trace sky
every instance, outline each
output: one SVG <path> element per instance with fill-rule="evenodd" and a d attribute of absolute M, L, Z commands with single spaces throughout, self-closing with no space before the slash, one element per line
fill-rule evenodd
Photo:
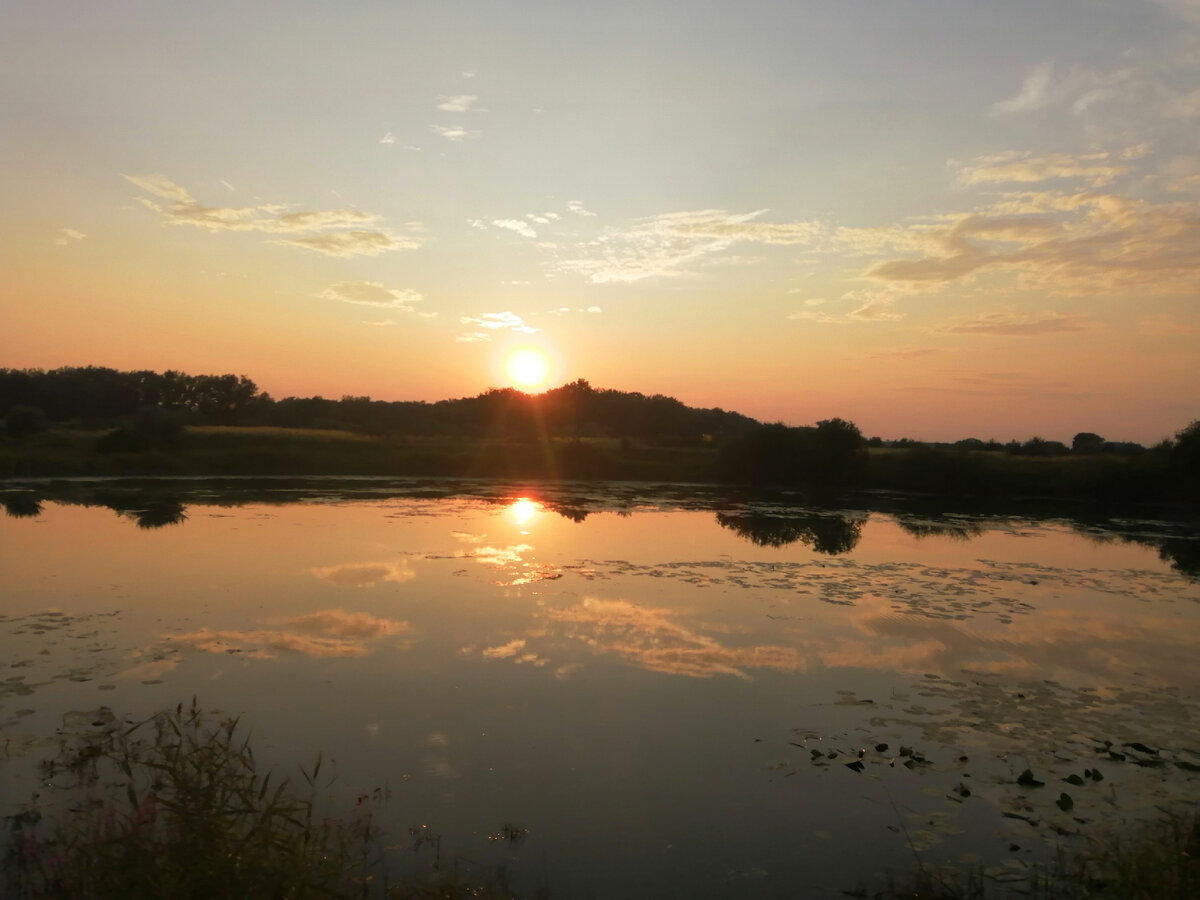
<path fill-rule="evenodd" d="M 0 365 L 18 368 L 86 365 L 247 375 L 274 397 L 366 395 L 385 400 L 440 400 L 509 385 L 504 360 L 518 348 L 537 348 L 550 361 L 549 387 L 584 377 L 595 387 L 656 393 L 799 426 L 838 415 L 883 438 L 1070 438 L 1078 431 L 1153 444 L 1200 417 L 1200 0 L 852 0 L 400 2 L 396 0 L 0 1 Z"/>

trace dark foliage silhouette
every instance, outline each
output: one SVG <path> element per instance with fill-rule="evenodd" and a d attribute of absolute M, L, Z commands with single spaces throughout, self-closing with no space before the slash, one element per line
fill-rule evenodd
<path fill-rule="evenodd" d="M 716 516 L 717 523 L 756 545 L 778 548 L 800 542 L 823 554 L 835 555 L 852 551 L 860 539 L 864 521 L 830 513 L 814 513 L 799 515 L 778 515 L 770 512 L 728 513 L 718 512 Z"/>
<path fill-rule="evenodd" d="M 16 405 L 8 409 L 4 422 L 4 431 L 8 437 L 17 439 L 46 430 L 48 422 L 46 415 L 39 407 L 26 405 Z"/>
<path fill-rule="evenodd" d="M 3 505 L 7 515 L 14 518 L 33 518 L 41 514 L 43 510 L 43 504 L 34 494 L 24 492 L 6 495 L 3 499 Z"/>

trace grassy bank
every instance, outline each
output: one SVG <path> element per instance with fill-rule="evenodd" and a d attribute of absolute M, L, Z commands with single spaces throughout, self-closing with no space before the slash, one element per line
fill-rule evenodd
<path fill-rule="evenodd" d="M 189 427 L 174 446 L 104 452 L 98 449 L 100 432 L 53 430 L 0 444 L 0 477 L 95 476 L 348 475 L 559 479 L 702 480 L 709 474 L 716 451 L 703 447 L 664 447 L 610 439 L 552 439 L 544 443 L 419 437 L 374 437 L 346 431 L 259 427 L 209 427 Z"/>
<path fill-rule="evenodd" d="M 746 480 L 714 444 L 668 445 L 613 438 L 550 438 L 546 442 L 445 437 L 373 436 L 348 431 L 266 427 L 195 426 L 184 429 L 172 441 L 136 448 L 106 445 L 104 432 L 54 429 L 16 439 L 0 439 L 0 478 L 112 476 L 308 476 L 312 475 L 462 477 L 537 480 L 616 480 L 739 484 Z M 819 472 L 796 471 L 790 487 L 815 491 L 859 488 L 929 494 L 971 501 L 1041 498 L 1097 501 L 1102 503 L 1195 502 L 1197 485 L 1177 482 L 1164 455 L 1152 451 L 1136 457 L 1113 455 L 1026 456 L 994 451 L 918 447 L 912 448 L 875 448 L 857 451 L 853 478 L 826 478 Z"/>

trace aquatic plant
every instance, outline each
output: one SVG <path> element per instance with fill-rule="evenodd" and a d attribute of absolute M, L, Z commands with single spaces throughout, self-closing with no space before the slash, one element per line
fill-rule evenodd
<path fill-rule="evenodd" d="M 349 816 L 337 817 L 319 811 L 328 806 L 321 754 L 295 783 L 271 770 L 262 772 L 237 718 L 217 718 L 192 700 L 132 725 L 121 724 L 107 707 L 96 711 L 91 731 L 80 735 L 64 735 L 58 756 L 41 764 L 42 781 L 55 790 L 49 802 L 46 793 L 9 821 L 9 838 L 0 887 L 13 900 L 63 900 L 258 898 L 345 900 L 370 897 L 405 898 L 510 897 L 506 880 L 496 884 L 465 879 L 450 871 L 389 883 L 380 859 L 381 847 L 372 809 L 387 796 L 380 790 L 359 795 Z"/>
<path fill-rule="evenodd" d="M 999 883 L 978 867 L 963 872 L 924 864 L 918 856 L 914 870 L 901 876 L 891 875 L 884 889 L 870 892 L 864 889 L 846 892 L 848 896 L 886 900 L 989 900 L 1018 896 L 1032 900 L 1192 900 L 1200 895 L 1200 808 L 1164 811 L 1158 819 L 1126 832 L 1108 832 L 1091 838 L 1085 848 L 1060 849 L 1048 863 L 1034 864 L 1016 886 Z"/>

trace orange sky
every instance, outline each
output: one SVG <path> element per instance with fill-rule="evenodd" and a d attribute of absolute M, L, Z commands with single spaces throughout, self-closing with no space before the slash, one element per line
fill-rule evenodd
<path fill-rule="evenodd" d="M 654 5 L 521 2 L 518 14 L 476 2 L 415 12 L 393 4 L 202 4 L 10 4 L 0 14 L 0 95 L 5 121 L 0 192 L 0 366 L 88 365 L 246 374 L 275 396 L 366 394 L 382 399 L 446 399 L 505 383 L 504 356 L 518 346 L 537 346 L 550 356 L 552 384 L 585 377 L 595 386 L 658 393 L 797 425 L 839 415 L 882 437 L 1064 439 L 1084 429 L 1114 440 L 1158 441 L 1200 416 L 1200 151 L 1200 7 L 1190 0 L 1137 0 L 1104 9 L 1083 1 L 973 5 L 902 3 L 884 6 L 765 2 Z"/>

